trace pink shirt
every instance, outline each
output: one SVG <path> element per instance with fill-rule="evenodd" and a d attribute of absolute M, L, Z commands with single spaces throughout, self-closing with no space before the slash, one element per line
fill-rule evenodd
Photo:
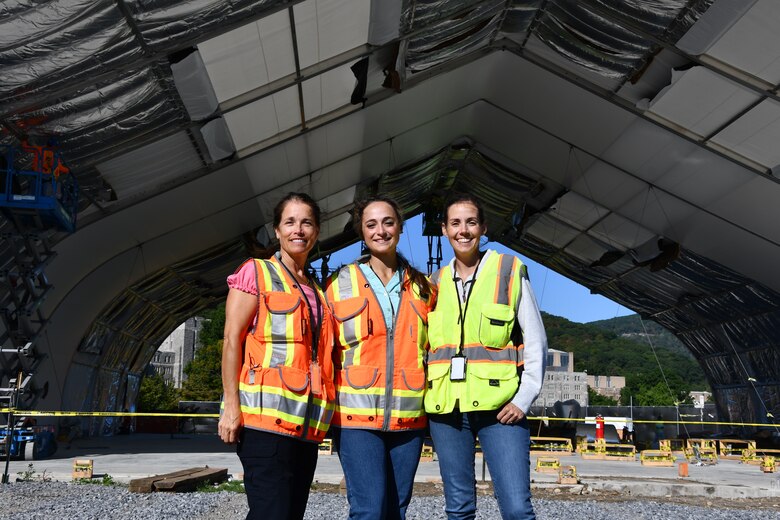
<path fill-rule="evenodd" d="M 255 266 L 255 261 L 246 261 L 237 272 L 227 277 L 227 283 L 228 287 L 242 291 L 253 295 L 257 295 L 257 290 Z M 318 297 L 315 290 L 307 285 L 301 285 L 303 292 L 313 308 L 316 308 L 315 298 Z M 319 315 L 314 318 L 319 322 L 321 316 Z M 253 327 L 257 320 L 257 316 L 254 317 Z"/>

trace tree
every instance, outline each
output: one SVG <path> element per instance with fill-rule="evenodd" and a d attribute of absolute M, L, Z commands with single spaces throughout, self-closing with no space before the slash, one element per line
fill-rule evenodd
<path fill-rule="evenodd" d="M 138 396 L 138 412 L 158 412 L 175 411 L 178 407 L 179 394 L 176 388 L 166 382 L 162 376 L 156 372 L 152 372 L 145 375 L 141 381 Z"/>
<path fill-rule="evenodd" d="M 595 390 L 588 386 L 588 406 L 617 406 L 618 402 L 612 398 L 598 394 Z"/>
<path fill-rule="evenodd" d="M 196 351 L 194 358 L 184 369 L 187 379 L 183 382 L 181 393 L 183 400 L 202 401 L 216 401 L 220 400 L 222 393 L 221 368 L 222 350 L 222 340 L 209 344 L 205 344 Z"/>
<path fill-rule="evenodd" d="M 219 341 L 223 339 L 223 335 L 225 322 L 225 307 L 224 303 L 219 306 L 208 310 L 203 313 L 203 325 L 199 333 L 199 344 L 203 346 L 215 344 Z"/>

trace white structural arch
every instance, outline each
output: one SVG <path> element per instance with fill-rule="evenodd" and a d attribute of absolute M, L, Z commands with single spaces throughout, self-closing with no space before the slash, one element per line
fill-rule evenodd
<path fill-rule="evenodd" d="M 270 227 L 273 204 L 288 191 L 308 191 L 325 211 L 320 254 L 351 243 L 348 213 L 356 197 L 381 191 L 397 198 L 409 215 L 430 210 L 450 191 L 472 191 L 487 205 L 490 237 L 672 330 L 693 352 L 706 373 L 723 419 L 772 423 L 780 411 L 780 187 L 778 176 L 780 160 L 780 40 L 776 36 L 780 6 L 772 0 L 581 0 L 397 0 L 136 1 L 50 2 L 6 2 L 0 9 L 0 143 L 55 138 L 82 190 L 77 229 L 72 235 L 50 230 L 19 236 L 19 219 L 8 213 L 2 218 L 0 339 L 6 351 L 32 343 L 36 360 L 1 354 L 2 386 L 20 370 L 35 369 L 22 403 L 42 409 L 121 410 L 134 401 L 142 371 L 162 339 L 184 319 L 225 297 L 224 279 Z M 112 426 L 96 420 L 93 431 Z"/>

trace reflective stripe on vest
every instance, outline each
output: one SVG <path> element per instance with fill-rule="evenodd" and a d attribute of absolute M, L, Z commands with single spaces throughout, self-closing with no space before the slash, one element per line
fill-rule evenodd
<path fill-rule="evenodd" d="M 333 332 L 331 318 L 322 292 L 315 287 L 316 296 L 321 298 L 323 311 L 319 345 L 318 360 L 320 367 L 322 393 L 318 396 L 311 394 L 311 369 L 312 339 L 308 321 L 310 316 L 306 301 L 301 296 L 295 280 L 285 273 L 277 258 L 267 260 L 255 259 L 258 309 L 256 326 L 247 334 L 244 346 L 244 362 L 239 380 L 239 395 L 244 426 L 318 442 L 322 440 L 332 419 L 335 401 L 334 374 L 332 359 Z"/>
<path fill-rule="evenodd" d="M 421 298 L 417 287 L 408 283 L 408 272 L 404 277 L 393 329 L 387 331 L 382 309 L 370 285 L 357 264 L 352 264 L 344 267 L 332 277 L 327 289 L 327 297 L 331 303 L 336 325 L 337 344 L 340 350 L 341 368 L 336 377 L 337 402 L 334 424 L 343 427 L 389 430 L 416 429 L 425 427 L 423 400 L 425 388 L 424 355 L 427 344 L 427 303 Z"/>
<path fill-rule="evenodd" d="M 450 266 L 446 266 L 437 273 L 439 292 L 435 311 L 429 313 L 428 389 L 424 400 L 427 413 L 449 413 L 457 403 L 461 411 L 496 409 L 511 399 L 517 391 L 519 380 L 516 368 L 522 364 L 522 345 L 513 345 L 512 333 L 516 323 L 517 303 L 520 297 L 521 281 L 525 268 L 516 257 L 491 252 L 480 268 L 463 318 L 464 336 L 462 353 L 467 359 L 465 380 L 452 382 L 449 378 L 450 359 L 459 351 L 461 328 L 457 289 Z"/>

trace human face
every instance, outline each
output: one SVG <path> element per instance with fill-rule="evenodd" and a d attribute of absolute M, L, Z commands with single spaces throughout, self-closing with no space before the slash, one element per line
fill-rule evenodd
<path fill-rule="evenodd" d="M 474 204 L 466 202 L 453 204 L 447 210 L 446 222 L 442 225 L 442 232 L 449 240 L 455 254 L 459 259 L 466 260 L 478 254 L 480 239 L 487 231 L 486 226 L 479 223 L 478 210 Z"/>
<path fill-rule="evenodd" d="M 363 239 L 372 256 L 382 256 L 390 254 L 396 254 L 396 249 L 400 238 L 401 230 L 397 216 L 391 205 L 385 202 L 377 201 L 369 204 L 363 211 L 361 229 Z"/>
<path fill-rule="evenodd" d="M 282 252 L 294 258 L 306 257 L 315 244 L 319 234 L 319 229 L 316 225 L 313 212 L 309 205 L 296 200 L 291 200 L 284 207 L 279 225 L 275 230 L 276 237 L 279 241 Z"/>

